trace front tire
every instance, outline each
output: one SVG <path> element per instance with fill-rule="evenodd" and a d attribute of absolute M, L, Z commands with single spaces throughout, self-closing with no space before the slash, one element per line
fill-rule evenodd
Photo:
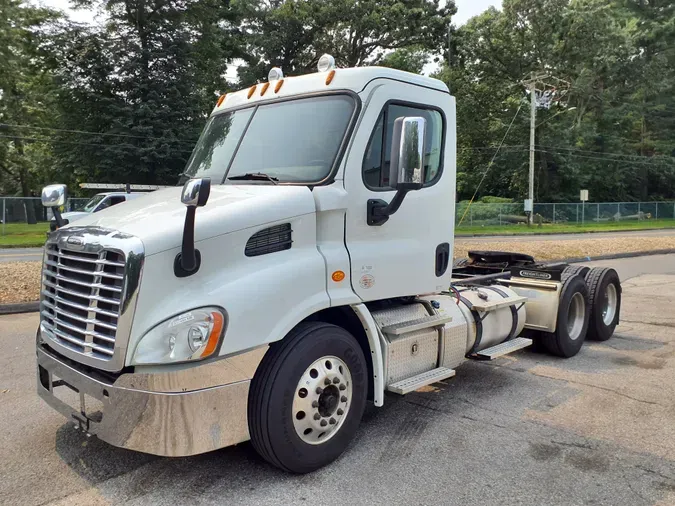
<path fill-rule="evenodd" d="M 263 359 L 251 383 L 248 402 L 248 423 L 252 443 L 257 452 L 270 463 L 289 472 L 308 473 L 326 465 L 338 458 L 347 447 L 357 430 L 365 407 L 368 383 L 367 364 L 360 346 L 352 335 L 340 327 L 320 322 L 306 322 L 298 325 L 282 341 L 272 344 Z"/>
<path fill-rule="evenodd" d="M 566 358 L 572 357 L 580 351 L 588 329 L 590 316 L 590 306 L 587 286 L 584 278 L 577 274 L 569 277 L 563 282 L 558 308 L 556 328 L 555 332 L 551 334 L 542 334 L 542 341 L 548 352 L 554 355 Z"/>

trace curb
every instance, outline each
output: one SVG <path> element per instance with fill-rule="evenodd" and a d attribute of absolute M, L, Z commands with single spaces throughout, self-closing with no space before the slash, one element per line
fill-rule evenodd
<path fill-rule="evenodd" d="M 36 301 L 34 302 L 30 302 L 10 304 L 0 304 L 0 315 L 4 315 L 24 313 L 35 312 L 39 311 L 40 302 Z"/>
<path fill-rule="evenodd" d="M 617 253 L 615 254 L 600 255 L 592 257 L 584 257 L 570 258 L 557 261 L 558 262 L 577 263 L 593 261 L 629 258 L 643 256 L 647 256 L 669 254 L 675 253 L 675 248 L 668 249 L 663 249 L 646 251 L 636 252 Z"/>
<path fill-rule="evenodd" d="M 517 233 L 505 234 L 491 234 L 487 233 L 463 234 L 461 233 L 455 234 L 455 238 L 503 238 L 526 237 L 534 236 L 539 237 L 543 237 L 555 235 L 591 235 L 614 234 L 630 232 L 637 232 L 635 233 L 654 231 L 673 230 L 675 227 L 658 227 L 656 228 L 632 229 L 604 230 L 572 231 L 546 232 Z"/>

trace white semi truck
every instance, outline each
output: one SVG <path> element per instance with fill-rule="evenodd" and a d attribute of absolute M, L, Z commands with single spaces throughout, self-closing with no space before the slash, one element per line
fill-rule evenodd
<path fill-rule="evenodd" d="M 51 233 L 45 246 L 39 328 L 36 342 L 39 395 L 83 430 L 115 446 L 166 456 L 192 455 L 248 441 L 269 463 L 291 472 L 307 473 L 336 460 L 354 437 L 367 402 L 382 407 L 389 393 L 402 395 L 452 376 L 465 360 L 489 360 L 537 342 L 563 358 L 577 354 L 585 338 L 608 339 L 619 321 L 621 286 L 614 270 L 539 264 L 526 255 L 475 251 L 453 271 L 452 258 L 455 217 L 456 139 L 455 101 L 442 81 L 385 68 L 334 69 L 331 57 L 323 56 L 318 73 L 286 78 L 275 68 L 268 82 L 220 97 L 186 167 L 184 186 L 157 191 L 137 200 L 86 216 Z M 66 197 L 63 186 L 53 185 L 43 190 L 43 204 L 58 209 Z M 74 391 L 77 395 L 69 401 L 59 391 Z"/>

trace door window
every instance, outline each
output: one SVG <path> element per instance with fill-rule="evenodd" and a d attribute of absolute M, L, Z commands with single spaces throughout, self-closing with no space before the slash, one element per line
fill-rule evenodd
<path fill-rule="evenodd" d="M 374 190 L 390 190 L 389 181 L 389 171 L 394 123 L 397 118 L 404 117 L 422 117 L 426 119 L 424 164 L 425 168 L 425 184 L 434 184 L 442 169 L 443 118 L 441 113 L 437 110 L 391 103 L 386 105 L 379 117 L 372 134 L 364 157 L 363 168 L 363 178 L 367 187 Z"/>

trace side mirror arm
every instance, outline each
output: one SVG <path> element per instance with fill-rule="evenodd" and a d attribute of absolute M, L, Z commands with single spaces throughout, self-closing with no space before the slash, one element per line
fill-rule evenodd
<path fill-rule="evenodd" d="M 174 261 L 174 274 L 178 277 L 186 277 L 196 273 L 199 269 L 201 262 L 201 254 L 195 247 L 195 219 L 197 207 L 202 207 L 207 203 L 210 192 L 210 178 L 204 178 L 200 179 L 191 179 L 185 183 L 181 197 L 182 202 L 187 206 L 183 232 L 181 251 L 176 257 Z"/>
<path fill-rule="evenodd" d="M 367 224 L 370 226 L 380 226 L 387 222 L 390 216 L 397 212 L 410 189 L 406 188 L 398 189 L 392 200 L 388 203 L 381 199 L 369 199 L 367 202 Z"/>

